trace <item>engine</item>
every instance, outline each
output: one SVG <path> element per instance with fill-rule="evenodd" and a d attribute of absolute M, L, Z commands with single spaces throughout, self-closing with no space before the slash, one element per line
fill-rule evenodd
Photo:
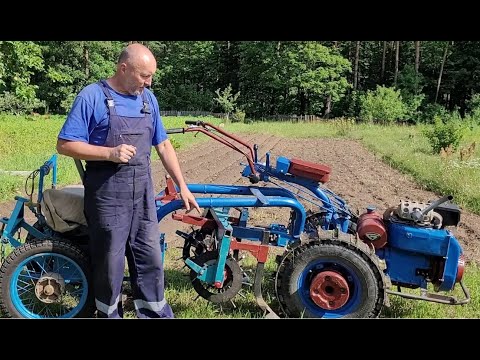
<path fill-rule="evenodd" d="M 360 239 L 374 248 L 378 256 L 386 261 L 388 274 L 393 284 L 406 287 L 415 288 L 420 287 L 426 289 L 429 282 L 433 284 L 435 291 L 448 291 L 453 289 L 456 283 L 460 282 L 463 276 L 465 263 L 461 247 L 457 239 L 446 227 L 458 225 L 460 218 L 460 211 L 456 205 L 449 203 L 445 205 L 453 197 L 447 196 L 433 202 L 425 203 L 401 200 L 399 204 L 386 210 L 382 216 L 375 212 L 373 207 L 368 207 L 366 212 L 360 215 L 357 222 L 357 234 Z"/>

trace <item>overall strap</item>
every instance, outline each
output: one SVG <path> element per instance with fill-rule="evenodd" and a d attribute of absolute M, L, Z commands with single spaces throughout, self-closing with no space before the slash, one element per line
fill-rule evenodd
<path fill-rule="evenodd" d="M 146 93 L 145 89 L 142 93 L 143 109 L 142 107 L 141 113 L 146 114 L 151 114 L 150 106 L 145 94 Z"/>
<path fill-rule="evenodd" d="M 103 92 L 106 97 L 109 115 L 116 115 L 115 107 L 114 105 L 114 101 L 112 97 L 108 88 L 105 80 L 102 80 L 97 83 L 101 88 Z"/>

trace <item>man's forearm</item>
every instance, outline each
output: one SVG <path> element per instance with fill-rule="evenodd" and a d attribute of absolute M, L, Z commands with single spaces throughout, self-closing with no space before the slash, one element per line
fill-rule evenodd
<path fill-rule="evenodd" d="M 76 159 L 85 160 L 109 160 L 112 148 L 93 145 L 82 142 L 74 141 L 66 141 L 58 138 L 57 145 L 57 149 L 58 153 L 64 155 L 72 157 Z"/>
<path fill-rule="evenodd" d="M 186 186 L 186 184 L 182 174 L 176 153 L 173 147 L 168 139 L 160 144 L 155 146 L 155 148 L 160 158 L 165 169 L 179 187 L 181 189 Z"/>

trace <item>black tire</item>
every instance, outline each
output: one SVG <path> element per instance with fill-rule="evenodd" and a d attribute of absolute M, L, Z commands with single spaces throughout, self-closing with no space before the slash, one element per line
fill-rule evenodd
<path fill-rule="evenodd" d="M 313 242 L 301 245 L 292 250 L 283 257 L 277 272 L 276 286 L 277 296 L 287 316 L 297 318 L 301 317 L 312 318 L 364 318 L 377 317 L 383 305 L 383 294 L 380 290 L 381 276 L 369 263 L 362 252 L 358 251 L 344 243 L 331 241 L 332 242 Z M 323 271 L 333 271 L 342 275 L 342 279 L 348 279 L 349 298 L 339 309 L 329 310 L 321 307 L 312 300 L 309 291 L 312 279 Z"/>
<path fill-rule="evenodd" d="M 49 238 L 53 240 L 66 241 L 70 241 L 74 245 L 75 245 L 88 255 L 89 249 L 89 238 L 87 232 L 88 228 L 83 225 L 71 231 L 63 233 L 59 233 L 54 231 L 47 225 L 40 225 L 39 220 L 32 225 L 36 229 L 44 234 Z M 28 233 L 25 242 L 29 243 L 40 240 L 32 235 L 31 233 Z"/>
<path fill-rule="evenodd" d="M 30 275 L 29 271 L 34 272 L 38 271 L 38 267 L 32 267 L 30 263 L 21 263 L 31 258 L 33 263 L 34 256 L 38 256 L 58 258 L 56 265 L 67 265 L 67 268 L 53 269 L 49 271 L 66 271 L 70 276 L 77 275 L 83 280 L 82 285 L 84 285 L 81 300 L 73 309 L 69 311 L 65 310 L 63 317 L 71 317 L 88 318 L 93 316 L 95 311 L 95 305 L 89 267 L 89 260 L 86 254 L 79 248 L 67 241 L 55 240 L 47 239 L 49 240 L 33 240 L 16 248 L 12 252 L 5 260 L 0 269 L 0 308 L 7 317 L 21 318 L 40 317 L 35 312 L 35 305 L 33 313 L 29 313 L 29 309 L 25 307 L 13 283 L 24 266 L 27 270 L 27 274 Z M 61 311 L 54 308 L 56 304 L 41 305 L 48 308 L 50 316 L 44 317 L 61 317 L 61 314 L 55 315 L 54 311 Z M 49 260 L 44 262 L 45 268 L 56 261 Z M 36 284 L 32 277 L 32 285 Z M 40 300 L 37 300 L 31 295 L 34 300 L 40 302 Z M 70 312 L 73 316 L 67 316 Z M 51 266 L 55 267 L 55 263 Z"/>
<path fill-rule="evenodd" d="M 236 261 L 231 258 L 227 258 L 225 266 L 227 273 L 227 278 L 224 282 L 223 287 L 220 289 L 215 288 L 214 286 L 206 283 L 197 278 L 197 273 L 191 269 L 190 274 L 190 278 L 194 289 L 200 296 L 209 301 L 215 303 L 223 303 L 228 301 L 235 297 L 237 293 L 241 290 L 242 284 L 242 272 L 240 267 Z M 202 267 L 205 263 L 210 263 L 216 261 L 219 253 L 210 251 L 201 254 L 193 259 L 191 260 Z"/>

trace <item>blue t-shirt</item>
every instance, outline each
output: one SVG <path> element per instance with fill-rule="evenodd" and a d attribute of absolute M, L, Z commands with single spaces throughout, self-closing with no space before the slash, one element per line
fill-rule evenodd
<path fill-rule="evenodd" d="M 104 145 L 108 133 L 109 125 L 109 119 L 108 115 L 105 95 L 98 83 L 94 83 L 87 86 L 78 94 L 63 126 L 58 136 L 60 139 L 72 141 L 79 141 L 95 145 Z M 142 96 L 120 94 L 107 85 L 109 90 L 114 101 L 116 112 L 119 116 L 126 117 L 137 117 L 145 115 L 141 111 L 143 107 Z M 168 138 L 160 116 L 158 101 L 150 90 L 145 89 L 147 101 L 149 102 L 153 121 L 153 132 L 152 145 L 156 146 Z"/>

